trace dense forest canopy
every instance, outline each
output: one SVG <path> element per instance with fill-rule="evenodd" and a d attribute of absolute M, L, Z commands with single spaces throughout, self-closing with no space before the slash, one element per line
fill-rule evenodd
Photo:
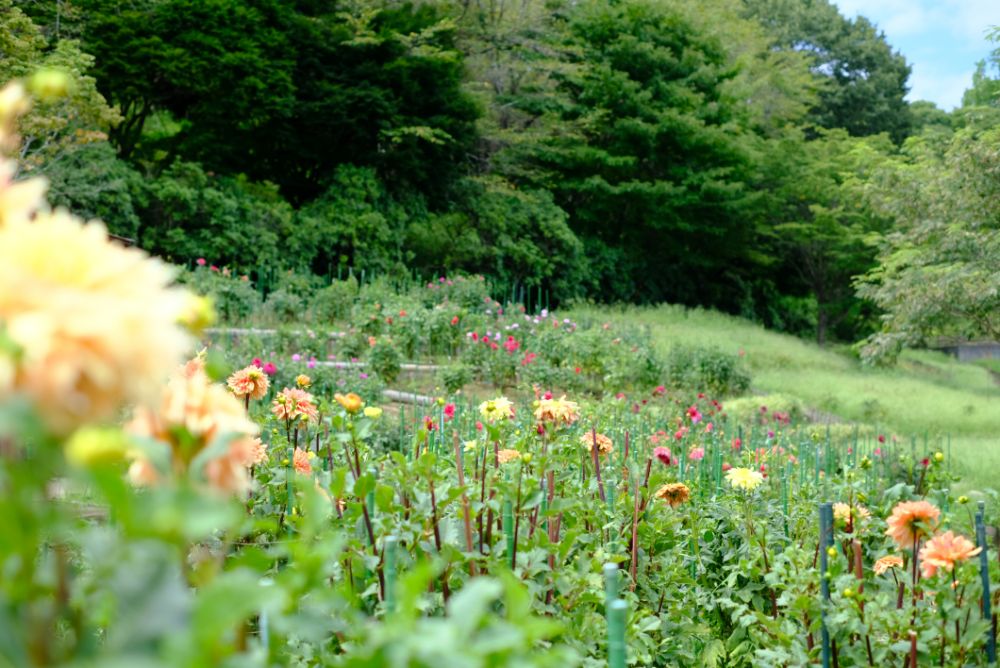
<path fill-rule="evenodd" d="M 111 230 L 182 265 L 201 257 L 259 279 L 287 269 L 328 280 L 342 272 L 486 272 L 500 284 L 545 291 L 553 303 L 573 300 L 668 302 L 715 307 L 823 341 L 869 337 L 878 355 L 937 335 L 986 335 L 981 313 L 997 306 L 996 256 L 968 258 L 968 244 L 953 243 L 947 252 L 924 248 L 947 229 L 996 239 L 995 172 L 988 172 L 1000 144 L 1000 56 L 981 63 L 961 108 L 948 113 L 927 102 L 906 102 L 909 65 L 871 21 L 843 16 L 829 0 L 455 0 L 421 1 L 136 0 L 0 0 L 0 78 L 9 79 L 43 68 L 62 68 L 74 81 L 71 97 L 41 104 L 24 121 L 21 172 L 46 174 L 56 202 L 107 222 Z M 925 285 L 932 274 L 966 287 L 968 309 L 941 307 L 928 287 L 920 313 L 902 312 L 901 285 Z M 997 253 L 995 241 L 977 246 Z"/>

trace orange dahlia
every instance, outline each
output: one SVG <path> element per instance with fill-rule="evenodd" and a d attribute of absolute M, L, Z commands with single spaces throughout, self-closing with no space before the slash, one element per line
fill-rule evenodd
<path fill-rule="evenodd" d="M 254 365 L 250 365 L 233 373 L 227 380 L 228 387 L 237 397 L 242 398 L 260 399 L 264 397 L 269 387 L 269 379 L 262 369 Z"/>
<path fill-rule="evenodd" d="M 955 534 L 950 530 L 932 538 L 924 545 L 919 554 L 922 576 L 927 577 L 934 576 L 939 568 L 952 572 L 957 562 L 964 561 L 980 553 L 982 548 L 974 546 L 972 542 L 960 535 Z"/>
<path fill-rule="evenodd" d="M 296 472 L 302 474 L 310 474 L 312 471 L 311 460 L 315 457 L 314 453 L 305 451 L 301 449 L 297 448 L 294 450 L 293 461 L 293 466 Z"/>
<path fill-rule="evenodd" d="M 893 539 L 901 549 L 913 549 L 920 539 L 932 532 L 940 515 L 940 510 L 932 504 L 924 500 L 916 501 L 901 502 L 896 505 L 887 521 L 888 527 L 885 534 Z"/>
<path fill-rule="evenodd" d="M 683 483 L 666 483 L 658 489 L 656 493 L 657 497 L 663 500 L 672 507 L 676 507 L 690 499 L 690 489 Z"/>
<path fill-rule="evenodd" d="M 518 450 L 512 449 L 502 449 L 498 451 L 498 459 L 500 464 L 505 464 L 509 462 L 517 460 L 521 458 L 521 454 Z"/>
<path fill-rule="evenodd" d="M 903 561 L 901 557 L 894 555 L 888 555 L 880 558 L 876 561 L 873 567 L 874 574 L 881 575 L 893 568 L 903 568 Z"/>
<path fill-rule="evenodd" d="M 364 407 L 364 402 L 360 396 L 352 392 L 345 395 L 339 393 L 335 394 L 335 400 L 349 413 L 354 414 L 360 411 Z"/>
<path fill-rule="evenodd" d="M 604 455 L 613 452 L 613 443 L 611 439 L 603 434 L 599 433 L 589 432 L 584 434 L 580 438 L 580 443 L 590 451 L 591 451 L 595 441 L 600 455 Z"/>

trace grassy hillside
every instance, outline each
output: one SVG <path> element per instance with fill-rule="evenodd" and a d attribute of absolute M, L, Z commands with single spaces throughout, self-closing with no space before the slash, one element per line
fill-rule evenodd
<path fill-rule="evenodd" d="M 971 489 L 1000 485 L 995 476 L 1000 472 L 1000 385 L 985 367 L 958 362 L 941 353 L 911 351 L 904 354 L 898 366 L 891 369 L 868 369 L 847 354 L 819 347 L 795 337 L 770 332 L 747 321 L 715 312 L 663 306 L 652 308 L 599 309 L 585 308 L 574 310 L 573 317 L 623 320 L 647 326 L 664 354 L 675 343 L 715 346 L 730 352 L 744 351 L 744 360 L 753 377 L 753 391 L 757 394 L 781 393 L 796 396 L 808 406 L 841 421 L 877 424 L 883 430 L 906 438 L 927 433 L 931 439 L 951 436 L 954 465 L 963 476 L 963 485 Z"/>

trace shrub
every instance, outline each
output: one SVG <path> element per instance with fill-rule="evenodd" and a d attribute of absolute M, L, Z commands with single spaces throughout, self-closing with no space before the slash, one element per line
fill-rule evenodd
<path fill-rule="evenodd" d="M 401 358 L 398 351 L 391 341 L 385 338 L 380 338 L 371 349 L 369 356 L 369 361 L 373 370 L 387 383 L 392 383 L 397 379 L 401 368 Z"/>
<path fill-rule="evenodd" d="M 356 279 L 352 276 L 347 279 L 334 281 L 329 285 L 317 291 L 313 299 L 313 307 L 317 323 L 328 323 L 349 318 L 358 293 L 358 284 Z"/>
<path fill-rule="evenodd" d="M 465 365 L 459 364 L 455 364 L 446 367 L 439 372 L 439 377 L 442 384 L 450 395 L 459 391 L 473 379 L 473 372 L 471 368 Z"/>
<path fill-rule="evenodd" d="M 716 396 L 729 396 L 741 394 L 749 389 L 751 381 L 750 375 L 743 369 L 738 357 L 715 348 L 677 345 L 670 350 L 667 359 L 667 379 L 669 384 L 676 388 L 685 388 L 708 392 Z"/>
<path fill-rule="evenodd" d="M 289 289 L 281 288 L 271 293 L 265 303 L 265 312 L 278 323 L 301 321 L 305 306 L 303 299 Z"/>

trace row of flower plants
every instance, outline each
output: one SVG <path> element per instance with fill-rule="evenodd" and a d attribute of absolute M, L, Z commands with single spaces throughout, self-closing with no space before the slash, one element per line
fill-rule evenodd
<path fill-rule="evenodd" d="M 173 268 L 108 239 L 103 227 L 46 206 L 42 181 L 13 181 L 13 163 L 0 163 L 0 571 L 0 665 L 23 666 L 626 666 L 979 665 L 995 660 L 992 581 L 998 576 L 986 542 L 987 509 L 952 494 L 948 449 L 861 435 L 841 439 L 778 414 L 743 428 L 729 419 L 721 401 L 656 388 L 641 398 L 571 400 L 542 390 L 516 402 L 500 396 L 474 404 L 442 400 L 414 420 L 381 404 L 372 389 L 315 385 L 308 365 L 287 383 L 274 384 L 265 360 L 232 366 L 213 350 L 188 358 L 211 315 L 205 301 L 177 286 Z M 0 147 L 15 148 L 16 119 L 29 103 L 24 87 L 16 83 L 0 91 Z M 40 94 L 52 94 L 60 79 L 49 75 L 33 83 Z"/>
<path fill-rule="evenodd" d="M 316 291 L 305 291 L 300 299 L 300 313 L 312 308 L 317 315 L 281 324 L 275 329 L 220 327 L 212 331 L 213 342 L 246 357 L 259 356 L 281 368 L 297 357 L 321 366 L 330 362 L 364 364 L 368 375 L 377 375 L 384 383 L 394 383 L 404 362 L 431 362 L 441 364 L 439 383 L 452 392 L 475 380 L 501 389 L 521 384 L 559 387 L 578 395 L 585 392 L 613 392 L 632 387 L 651 387 L 663 381 L 679 387 L 694 370 L 698 388 L 731 394 L 746 390 L 750 381 L 734 350 L 728 354 L 710 349 L 694 351 L 682 350 L 666 358 L 656 352 L 648 333 L 639 327 L 588 318 L 578 321 L 544 309 L 532 315 L 520 304 L 503 304 L 489 297 L 483 277 L 453 277 L 401 290 L 384 281 L 359 286 L 346 280 Z M 213 275 L 211 282 L 195 280 L 205 269 L 194 270 L 193 286 L 215 300 L 223 300 L 220 286 L 241 282 L 238 278 Z M 344 304 L 336 310 L 317 308 L 331 289 Z"/>

